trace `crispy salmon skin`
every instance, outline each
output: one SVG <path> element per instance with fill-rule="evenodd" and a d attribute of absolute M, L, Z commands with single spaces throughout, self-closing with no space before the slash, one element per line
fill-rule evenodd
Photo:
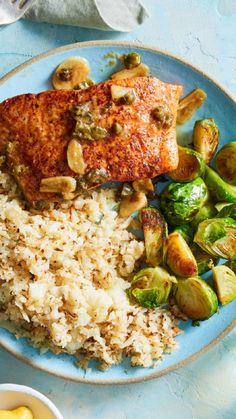
<path fill-rule="evenodd" d="M 72 116 L 71 109 L 78 104 L 88 104 L 90 112 L 94 115 L 96 126 L 106 129 L 106 137 L 93 141 L 82 141 L 83 158 L 86 165 L 86 173 L 102 168 L 106 171 L 106 180 L 123 181 L 132 181 L 142 178 L 152 178 L 158 175 L 174 170 L 178 164 L 178 153 L 176 139 L 176 117 L 179 98 L 182 90 L 182 86 L 165 83 L 153 77 L 141 77 L 125 80 L 110 80 L 93 86 L 83 91 L 70 90 L 48 91 L 37 94 L 25 94 L 8 99 L 0 104 L 0 149 L 3 153 L 7 147 L 6 162 L 8 169 L 14 176 L 28 201 L 33 202 L 41 200 L 56 201 L 61 200 L 57 194 L 40 192 L 40 183 L 43 178 L 58 176 L 77 176 L 67 164 L 67 148 L 72 136 L 75 125 L 75 121 Z M 114 85 L 132 88 L 136 99 L 130 104 L 119 101 L 112 100 L 111 89 Z M 173 120 L 170 126 L 166 128 L 161 127 L 157 124 L 152 112 L 157 106 L 164 106 L 171 113 Z M 122 132 L 116 135 L 112 129 L 114 122 L 122 126 Z"/>

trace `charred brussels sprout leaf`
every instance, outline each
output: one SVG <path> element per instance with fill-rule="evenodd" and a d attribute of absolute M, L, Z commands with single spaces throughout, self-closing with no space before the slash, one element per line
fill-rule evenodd
<path fill-rule="evenodd" d="M 184 224 L 175 228 L 174 231 L 175 232 L 179 233 L 184 239 L 188 244 L 192 242 L 193 240 L 194 232 L 194 228 L 189 224 Z"/>
<path fill-rule="evenodd" d="M 225 265 L 215 267 L 212 271 L 213 275 L 213 282 L 218 298 L 222 305 L 228 304 L 236 298 L 236 274 L 229 267 Z"/>
<path fill-rule="evenodd" d="M 176 182 L 189 182 L 195 179 L 203 174 L 205 166 L 203 159 L 201 155 L 195 151 L 189 148 L 178 146 L 179 161 L 178 166 L 173 172 L 169 172 L 169 176 Z"/>
<path fill-rule="evenodd" d="M 193 134 L 193 143 L 195 150 L 199 152 L 202 156 L 205 162 L 208 163 L 213 156 L 218 146 L 219 140 L 219 131 L 217 126 L 215 123 L 214 119 L 206 119 L 200 120 L 195 122 Z"/>
<path fill-rule="evenodd" d="M 182 277 L 188 277 L 197 274 L 197 264 L 193 254 L 188 245 L 182 236 L 177 232 L 172 232 L 167 238 L 164 245 L 164 261 L 175 274 Z"/>
<path fill-rule="evenodd" d="M 212 197 L 213 197 L 215 201 L 226 201 L 232 203 L 236 203 L 236 187 L 229 184 L 224 181 L 214 170 L 207 166 L 205 170 L 204 179 L 205 182 L 209 190 Z"/>
<path fill-rule="evenodd" d="M 144 268 L 134 275 L 128 294 L 135 299 L 136 302 L 142 306 L 148 308 L 152 308 L 157 307 L 161 305 L 166 304 L 172 287 L 172 284 L 177 282 L 175 278 L 168 273 L 164 268 L 158 267 L 153 268 Z"/>
<path fill-rule="evenodd" d="M 181 183 L 172 183 L 167 186 L 163 191 L 161 195 L 161 207 L 164 215 L 167 220 L 170 224 L 174 226 L 178 226 L 192 220 L 198 211 L 204 204 L 208 198 L 208 192 L 207 188 L 205 184 L 201 178 L 198 178 L 193 181 L 185 184 Z"/>
<path fill-rule="evenodd" d="M 199 225 L 197 231 L 195 235 L 194 240 L 202 249 L 214 257 L 220 257 L 232 260 L 236 258 L 236 221 L 231 218 L 214 218 L 203 221 Z"/>
<path fill-rule="evenodd" d="M 217 153 L 216 158 L 216 169 L 222 179 L 232 185 L 236 185 L 236 142 L 230 142 L 222 147 L 220 151 Z"/>
<path fill-rule="evenodd" d="M 193 219 L 191 223 L 194 228 L 197 228 L 198 224 L 203 221 L 207 219 L 212 218 L 217 214 L 217 212 L 214 205 L 210 202 L 206 202 L 198 212 Z"/>
<path fill-rule="evenodd" d="M 163 253 L 162 249 L 164 241 L 167 235 L 167 225 L 163 217 L 157 209 L 150 207 L 141 210 L 141 220 L 143 228 L 145 244 L 146 254 L 146 262 L 151 265 L 155 266 L 159 265 L 162 261 L 163 257 Z"/>
<path fill-rule="evenodd" d="M 208 271 L 214 267 L 214 262 L 217 262 L 217 260 L 212 258 L 209 254 L 203 251 L 202 250 L 201 248 L 195 245 L 196 246 L 195 249 L 194 247 L 195 251 L 192 249 L 194 255 L 197 263 L 198 272 L 199 276 Z M 196 250 L 196 248 L 198 248 L 198 250 Z"/>
<path fill-rule="evenodd" d="M 209 318 L 214 314 L 215 314 L 218 308 L 218 302 L 217 297 L 215 293 L 211 287 L 203 280 L 199 277 L 190 277 L 190 278 L 178 281 L 175 297 L 177 304 L 182 312 L 186 315 L 193 320 L 205 320 Z"/>

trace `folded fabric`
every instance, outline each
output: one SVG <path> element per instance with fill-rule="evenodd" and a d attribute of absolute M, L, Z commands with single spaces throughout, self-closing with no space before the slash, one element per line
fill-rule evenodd
<path fill-rule="evenodd" d="M 25 17 L 31 20 L 77 26 L 107 30 L 111 30 L 128 32 L 132 30 L 143 23 L 145 19 L 149 16 L 147 11 L 139 0 L 36 0 L 30 8 Z"/>

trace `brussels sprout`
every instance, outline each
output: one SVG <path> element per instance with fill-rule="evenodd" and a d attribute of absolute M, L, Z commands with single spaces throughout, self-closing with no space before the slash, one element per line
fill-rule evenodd
<path fill-rule="evenodd" d="M 205 169 L 204 180 L 209 190 L 212 197 L 217 201 L 226 201 L 232 203 L 236 203 L 236 187 L 231 185 L 227 183 L 212 169 L 208 166 L 207 165 Z"/>
<path fill-rule="evenodd" d="M 173 272 L 177 275 L 183 277 L 188 277 L 193 275 L 197 273 L 197 263 L 193 255 L 193 254 L 188 245 L 182 236 L 182 235 L 177 232 L 172 232 L 167 238 L 164 244 L 163 253 L 164 261 Z"/>
<path fill-rule="evenodd" d="M 167 302 L 172 286 L 172 284 L 177 282 L 175 277 L 170 275 L 164 268 L 158 267 L 153 268 L 144 268 L 134 275 L 128 294 L 135 299 L 137 303 L 144 307 L 151 308 L 157 307 Z"/>
<path fill-rule="evenodd" d="M 201 178 L 198 178 L 193 181 L 185 184 L 181 183 L 171 183 L 165 188 L 161 194 L 161 199 L 160 201 L 162 210 L 165 217 L 170 224 L 178 226 L 192 220 L 198 211 L 204 204 L 208 198 L 208 191 L 206 186 L 204 182 Z"/>
<path fill-rule="evenodd" d="M 189 224 L 184 224 L 180 226 L 179 226 L 174 229 L 174 232 L 176 232 L 180 234 L 188 244 L 192 242 L 194 234 L 194 228 Z"/>
<path fill-rule="evenodd" d="M 222 179 L 232 185 L 236 185 L 236 142 L 230 142 L 222 147 L 220 151 L 217 153 L 216 158 L 216 169 Z"/>
<path fill-rule="evenodd" d="M 235 274 L 236 272 L 236 259 L 230 261 L 226 264 Z"/>
<path fill-rule="evenodd" d="M 209 163 L 215 152 L 218 146 L 219 140 L 219 131 L 217 126 L 215 123 L 214 119 L 210 118 L 212 119 L 207 119 L 196 121 L 194 126 L 193 137 L 193 141 L 194 149 L 202 155 L 205 162 Z"/>
<path fill-rule="evenodd" d="M 218 298 L 218 299 L 222 305 L 228 304 L 236 298 L 236 274 L 229 267 L 225 265 L 221 265 L 214 268 L 213 268 L 212 272 L 213 276 L 212 276 L 214 288 L 215 288 Z"/>
<path fill-rule="evenodd" d="M 189 94 L 182 99 L 180 100 L 178 109 L 177 118 L 177 122 L 178 124 L 182 124 L 184 123 L 191 118 L 194 113 L 202 104 L 205 100 L 207 96 L 205 92 L 199 88 L 198 88 L 189 93 Z"/>
<path fill-rule="evenodd" d="M 120 204 L 119 211 L 119 215 L 122 217 L 128 217 L 134 212 L 139 210 L 147 205 L 147 199 L 144 193 L 140 192 L 134 192 L 130 195 L 129 195 L 122 197 Z"/>
<path fill-rule="evenodd" d="M 231 203 L 225 202 L 219 202 L 215 204 L 215 207 L 218 212 L 220 212 L 222 208 L 227 207 L 225 206 L 231 205 Z"/>
<path fill-rule="evenodd" d="M 221 209 L 217 215 L 217 218 L 222 218 L 229 217 L 235 219 L 236 219 L 236 204 L 227 204 Z"/>
<path fill-rule="evenodd" d="M 155 266 L 159 265 L 162 261 L 162 249 L 164 240 L 167 235 L 167 225 L 163 217 L 157 209 L 150 207 L 141 210 L 141 220 L 143 228 L 144 234 L 145 245 L 146 253 L 146 262 L 151 265 Z"/>
<path fill-rule="evenodd" d="M 214 261 L 211 256 L 207 253 L 203 251 L 200 251 L 195 254 L 193 251 L 197 264 L 198 272 L 199 276 L 208 271 L 214 267 Z"/>
<path fill-rule="evenodd" d="M 178 306 L 183 313 L 187 315 L 190 319 L 195 320 L 205 320 L 209 318 L 214 314 L 215 314 L 218 308 L 218 302 L 217 297 L 215 293 L 211 287 L 203 280 L 199 277 L 189 277 L 191 278 L 179 280 L 177 286 L 175 297 Z"/>
<path fill-rule="evenodd" d="M 206 220 L 200 223 L 194 238 L 194 242 L 195 242 L 205 251 L 214 257 L 220 257 L 232 260 L 236 258 L 236 221 L 229 217 L 227 218 L 215 218 Z"/>
<path fill-rule="evenodd" d="M 193 180 L 202 175 L 205 169 L 205 165 L 203 159 L 201 155 L 195 151 L 189 148 L 178 146 L 179 162 L 177 167 L 174 171 L 167 173 L 172 179 L 177 182 L 188 182 Z"/>
<path fill-rule="evenodd" d="M 217 214 L 217 212 L 214 205 L 210 202 L 206 202 L 200 209 L 197 213 L 193 219 L 191 223 L 194 228 L 196 228 L 200 222 L 201 222 L 207 219 L 212 218 Z"/>

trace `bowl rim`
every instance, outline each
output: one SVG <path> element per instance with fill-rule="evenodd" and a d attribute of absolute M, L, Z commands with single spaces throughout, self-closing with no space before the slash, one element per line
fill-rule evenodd
<path fill-rule="evenodd" d="M 72 381 L 78 383 L 104 385 L 109 385 L 118 384 L 122 385 L 129 384 L 151 380 L 167 374 L 195 360 L 219 343 L 228 333 L 236 327 L 236 317 L 224 330 L 205 346 L 186 358 L 162 370 L 144 374 L 138 377 L 123 379 L 94 379 L 86 378 L 86 375 L 82 377 L 76 377 L 72 375 L 55 372 L 45 366 L 38 365 L 28 358 L 21 354 L 20 354 L 9 345 L 0 341 L 0 346 L 19 360 L 31 367 L 59 378 Z M 152 52 L 161 54 L 173 59 L 197 72 L 209 81 L 217 86 L 233 103 L 236 107 L 236 96 L 227 88 L 213 77 L 199 67 L 192 64 L 186 60 L 181 58 L 177 55 L 173 54 L 149 44 L 145 44 L 133 41 L 94 40 L 92 41 L 78 42 L 51 49 L 43 53 L 39 54 L 19 65 L 3 76 L 0 80 L 0 87 L 13 76 L 32 64 L 50 56 L 55 55 L 58 53 L 86 47 L 107 46 L 114 47 L 112 46 L 128 47 Z"/>
<path fill-rule="evenodd" d="M 11 383 L 4 383 L 0 384 L 0 393 L 11 392 L 15 392 L 28 395 L 33 397 L 33 398 L 38 400 L 44 404 L 48 409 L 55 417 L 55 419 L 63 419 L 62 415 L 56 406 L 47 396 L 31 387 L 23 385 Z"/>

